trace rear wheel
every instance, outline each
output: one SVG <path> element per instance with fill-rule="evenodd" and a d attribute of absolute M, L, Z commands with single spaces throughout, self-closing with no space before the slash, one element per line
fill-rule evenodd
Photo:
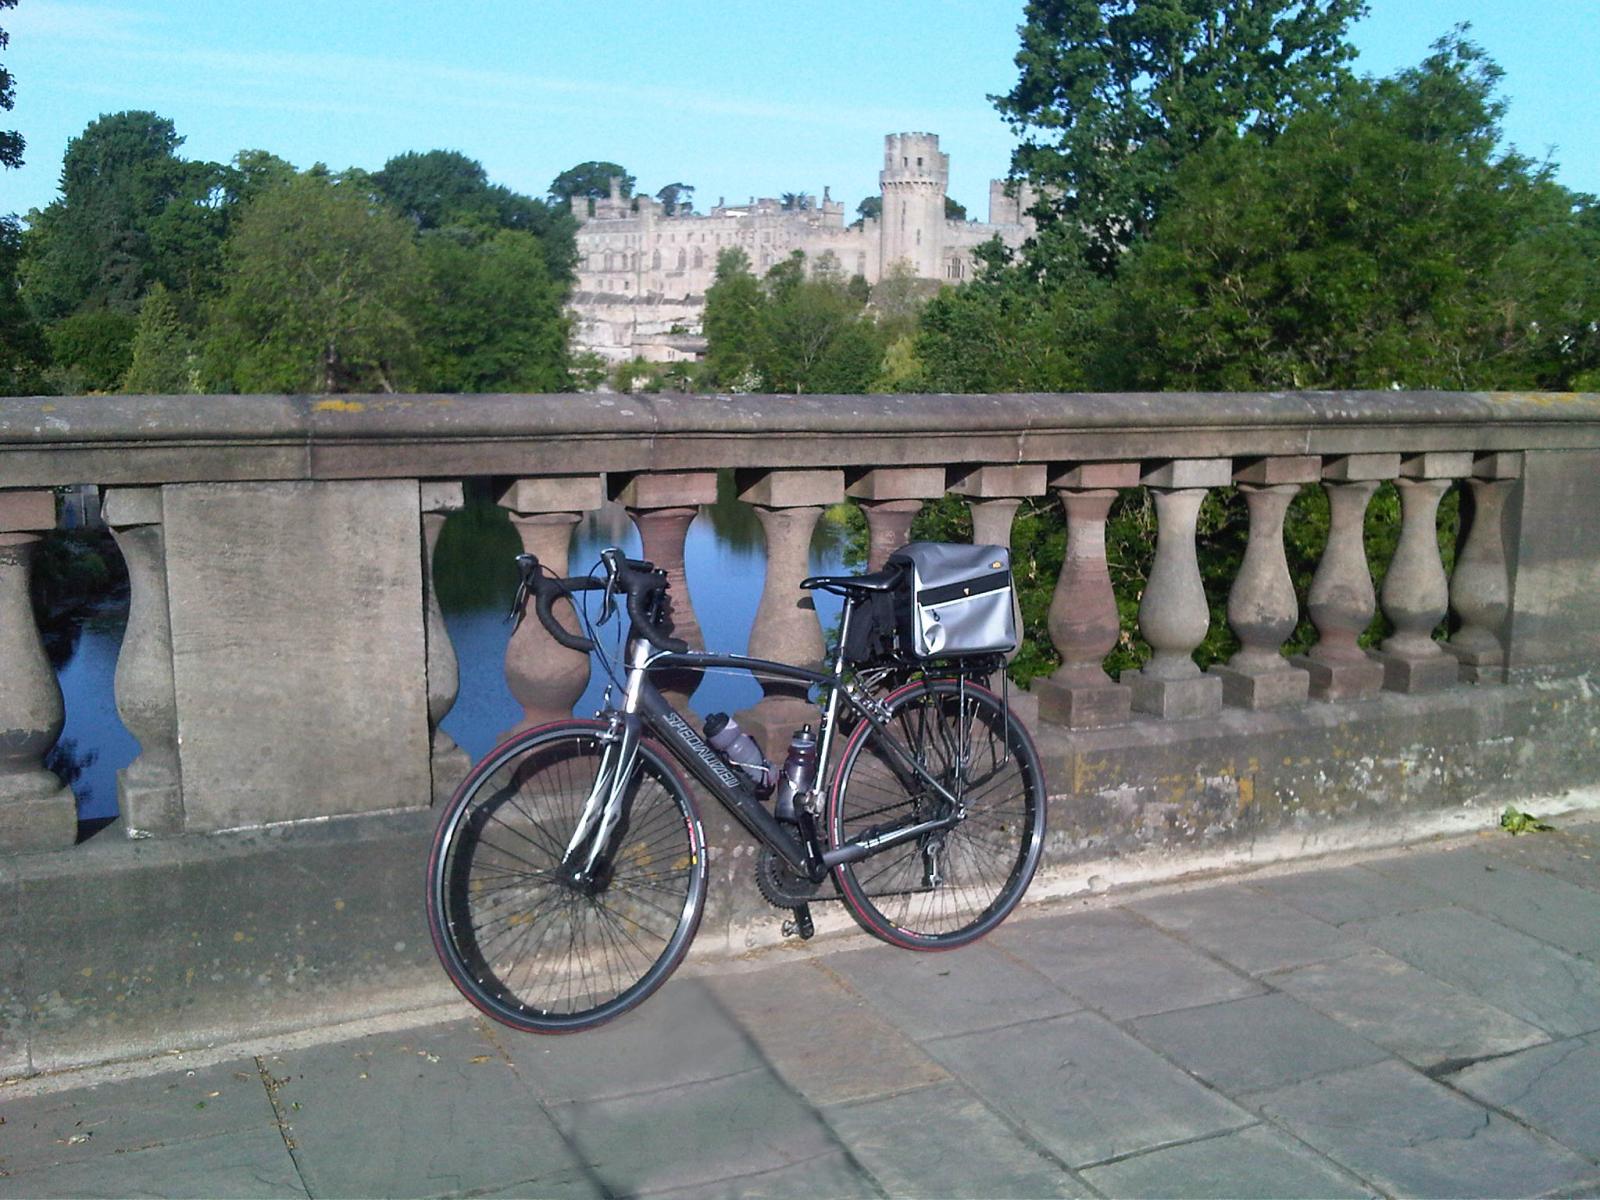
<path fill-rule="evenodd" d="M 1042 850 L 1047 796 L 1037 753 L 1025 729 L 986 688 L 951 680 L 923 680 L 905 686 L 885 698 L 888 730 L 927 773 L 964 806 L 965 816 L 953 827 L 892 846 L 868 858 L 835 867 L 835 877 L 851 914 L 864 929 L 900 947 L 925 950 L 948 949 L 969 943 L 993 929 L 1017 904 L 1033 877 Z M 871 726 L 862 722 L 846 742 L 829 798 L 829 840 L 834 847 L 950 815 L 953 806 L 903 763 Z"/>
<path fill-rule="evenodd" d="M 502 745 L 471 773 L 441 815 L 430 858 L 427 905 L 434 945 L 452 982 L 482 1011 L 509 1026 L 530 1032 L 570 1032 L 594 1027 L 634 1007 L 663 983 L 685 954 L 703 909 L 707 874 L 700 821 L 691 796 L 658 750 L 642 743 L 629 777 L 624 814 L 588 870 L 588 844 L 575 856 L 566 854 L 587 801 L 616 754 L 601 722 L 569 721 L 531 731 Z"/>

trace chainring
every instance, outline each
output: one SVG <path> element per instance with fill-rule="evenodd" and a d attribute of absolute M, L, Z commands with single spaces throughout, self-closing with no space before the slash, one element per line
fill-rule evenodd
<path fill-rule="evenodd" d="M 764 898 L 774 907 L 786 909 L 809 903 L 817 899 L 820 885 L 797 873 L 769 848 L 763 847 L 757 859 L 755 874 L 758 888 Z"/>

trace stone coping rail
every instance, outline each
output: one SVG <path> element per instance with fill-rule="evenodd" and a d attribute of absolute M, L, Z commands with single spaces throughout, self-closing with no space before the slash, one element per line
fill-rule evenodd
<path fill-rule="evenodd" d="M 1115 458 L 1230 457 L 1600 448 L 1600 394 L 1369 391 L 1365 392 L 1156 393 L 810 396 L 656 394 L 36 397 L 0 401 L 0 488 L 264 480 L 329 480 L 632 471 L 974 463 L 1055 463 Z M 582 439 L 581 462 L 574 462 L 573 440 Z"/>

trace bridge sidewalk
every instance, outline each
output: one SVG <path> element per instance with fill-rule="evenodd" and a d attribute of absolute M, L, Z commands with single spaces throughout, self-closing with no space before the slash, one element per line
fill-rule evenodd
<path fill-rule="evenodd" d="M 1591 813 L 1539 836 L 1484 835 L 1327 866 L 1052 905 L 1020 915 L 983 944 L 948 955 L 917 956 L 858 941 L 822 954 L 800 949 L 685 972 L 633 1015 L 589 1036 L 525 1037 L 461 1014 L 421 1027 L 339 1028 L 132 1067 L 34 1077 L 0 1086 L 0 1195 L 425 1196 L 442 1195 L 677 1196 L 1349 1196 L 1600 1195 L 1600 828 Z"/>

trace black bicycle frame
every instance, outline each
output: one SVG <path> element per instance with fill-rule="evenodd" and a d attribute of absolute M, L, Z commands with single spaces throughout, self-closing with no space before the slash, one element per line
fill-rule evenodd
<path fill-rule="evenodd" d="M 903 766 L 953 807 L 952 815 L 922 822 L 832 849 L 825 849 L 810 813 L 797 807 L 800 836 L 773 815 L 757 796 L 753 784 L 731 767 L 645 677 L 639 682 L 637 718 L 672 749 L 675 757 L 710 791 L 745 829 L 780 856 L 794 871 L 820 883 L 834 865 L 856 861 L 923 835 L 952 828 L 961 820 L 963 806 L 889 731 L 882 721 L 842 686 L 836 677 L 783 663 L 741 656 L 689 652 L 660 654 L 650 660 L 646 671 L 669 667 L 731 667 L 813 685 L 829 686 L 861 718 L 868 722 Z M 826 764 L 819 764 L 819 782 L 825 778 Z"/>

